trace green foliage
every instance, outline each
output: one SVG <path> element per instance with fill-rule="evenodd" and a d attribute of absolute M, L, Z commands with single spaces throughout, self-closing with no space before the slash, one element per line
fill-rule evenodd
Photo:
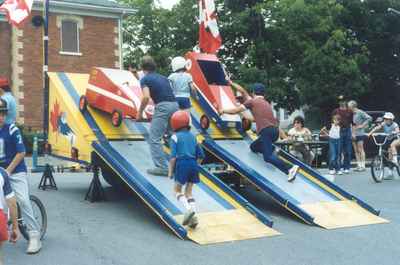
<path fill-rule="evenodd" d="M 396 0 L 228 0 L 215 0 L 218 11 L 220 29 L 224 45 L 218 54 L 235 80 L 247 86 L 254 82 L 261 82 L 267 85 L 267 97 L 290 111 L 307 104 L 316 113 L 327 115 L 336 105 L 337 96 L 341 95 L 360 101 L 360 105 L 370 109 L 389 110 L 400 113 L 397 103 L 400 99 L 400 17 L 386 12 L 389 7 L 400 9 L 400 1 Z M 171 10 L 162 9 L 152 0 L 119 0 L 138 10 L 136 14 L 126 19 L 124 25 L 125 54 L 128 61 L 139 63 L 141 55 L 148 53 L 155 57 L 162 73 L 166 74 L 170 72 L 169 62 L 172 57 L 183 54 L 197 45 L 198 33 L 197 17 L 198 13 L 197 1 L 182 0 Z"/>

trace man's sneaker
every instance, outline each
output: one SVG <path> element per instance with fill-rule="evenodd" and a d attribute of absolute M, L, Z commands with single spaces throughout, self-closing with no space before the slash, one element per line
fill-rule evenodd
<path fill-rule="evenodd" d="M 362 167 L 358 167 L 354 169 L 354 171 L 361 172 L 363 170 Z"/>
<path fill-rule="evenodd" d="M 198 219 L 196 215 L 194 215 L 191 219 L 189 223 L 189 227 L 193 229 L 195 229 L 197 226 L 199 222 L 198 223 Z"/>
<path fill-rule="evenodd" d="M 149 169 L 147 171 L 148 174 L 159 176 L 168 176 L 168 170 L 166 169 L 161 168 L 157 167 Z"/>
<path fill-rule="evenodd" d="M 336 173 L 335 170 L 329 170 L 329 175 L 334 175 Z"/>
<path fill-rule="evenodd" d="M 300 167 L 296 165 L 292 167 L 289 171 L 288 178 L 288 182 L 291 182 L 295 180 L 297 172 L 299 168 Z"/>
<path fill-rule="evenodd" d="M 29 254 L 34 254 L 38 253 L 41 249 L 42 246 L 40 238 L 40 232 L 36 231 L 29 231 L 29 238 L 28 247 L 26 253 Z"/>
<path fill-rule="evenodd" d="M 346 169 L 342 172 L 345 174 L 349 174 L 350 172 L 350 170 L 348 169 Z"/>
<path fill-rule="evenodd" d="M 342 170 L 338 170 L 340 171 L 337 171 L 338 176 L 339 175 L 343 175 L 343 171 Z"/>
<path fill-rule="evenodd" d="M 393 169 L 388 169 L 387 172 L 388 173 L 384 175 L 384 179 L 387 180 L 392 180 L 394 175 L 393 173 Z"/>
<path fill-rule="evenodd" d="M 194 211 L 187 211 L 184 216 L 182 224 L 185 226 L 188 225 L 192 218 L 194 217 L 195 213 Z"/>

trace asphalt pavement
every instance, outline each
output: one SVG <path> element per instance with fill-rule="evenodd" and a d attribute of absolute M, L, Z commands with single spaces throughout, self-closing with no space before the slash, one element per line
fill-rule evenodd
<path fill-rule="evenodd" d="M 381 211 L 381 216 L 389 220 L 390 224 L 383 224 L 332 230 L 327 230 L 305 224 L 286 212 L 260 192 L 248 188 L 240 192 L 261 210 L 273 218 L 275 229 L 282 233 L 282 236 L 202 246 L 187 240 L 179 240 L 134 194 L 123 195 L 106 185 L 107 202 L 92 203 L 85 201 L 84 197 L 92 176 L 87 173 L 56 173 L 55 177 L 59 191 L 40 191 L 37 187 L 42 174 L 36 173 L 30 175 L 31 193 L 40 197 L 46 207 L 48 215 L 48 229 L 41 252 L 37 255 L 29 256 L 24 253 L 28 243 L 22 238 L 16 245 L 7 244 L 4 248 L 5 264 L 20 265 L 151 265 L 215 265 L 220 264 L 239 265 L 295 265 L 327 265 L 364 264 L 395 265 L 400 263 L 400 180 L 385 181 L 376 185 L 368 172 L 354 173 L 337 177 L 335 181 L 343 188 L 362 199 Z"/>

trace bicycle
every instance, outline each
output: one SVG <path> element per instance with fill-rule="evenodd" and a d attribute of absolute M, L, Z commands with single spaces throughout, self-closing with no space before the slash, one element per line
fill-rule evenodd
<path fill-rule="evenodd" d="M 32 205 L 33 211 L 34 216 L 40 226 L 40 235 L 41 235 L 40 239 L 42 240 L 46 233 L 47 229 L 47 214 L 44 206 L 40 199 L 34 195 L 30 195 L 30 200 Z M 19 206 L 17 202 L 18 217 L 17 219 L 20 232 L 25 239 L 29 241 L 29 236 L 27 226 L 24 221 L 22 217 L 21 211 Z M 11 220 L 9 220 L 8 223 L 9 229 L 11 226 Z"/>
<path fill-rule="evenodd" d="M 398 175 L 400 176 L 400 171 L 399 166 L 392 162 L 389 158 L 389 151 L 385 150 L 383 148 L 389 138 L 387 137 L 394 134 L 379 133 L 375 133 L 371 135 L 376 146 L 378 146 L 378 155 L 375 156 L 372 161 L 370 166 L 371 168 L 371 173 L 372 177 L 375 182 L 380 183 L 384 179 L 385 173 L 385 166 L 392 168 L 395 167 Z M 376 137 L 383 137 L 383 140 L 379 141 Z M 395 136 L 398 137 L 398 135 Z"/>

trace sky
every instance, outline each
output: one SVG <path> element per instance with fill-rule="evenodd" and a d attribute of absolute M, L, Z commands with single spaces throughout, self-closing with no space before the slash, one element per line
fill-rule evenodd
<path fill-rule="evenodd" d="M 168 9 L 172 8 L 173 5 L 179 2 L 179 0 L 159 0 L 161 5 L 165 8 L 169 8 Z"/>

